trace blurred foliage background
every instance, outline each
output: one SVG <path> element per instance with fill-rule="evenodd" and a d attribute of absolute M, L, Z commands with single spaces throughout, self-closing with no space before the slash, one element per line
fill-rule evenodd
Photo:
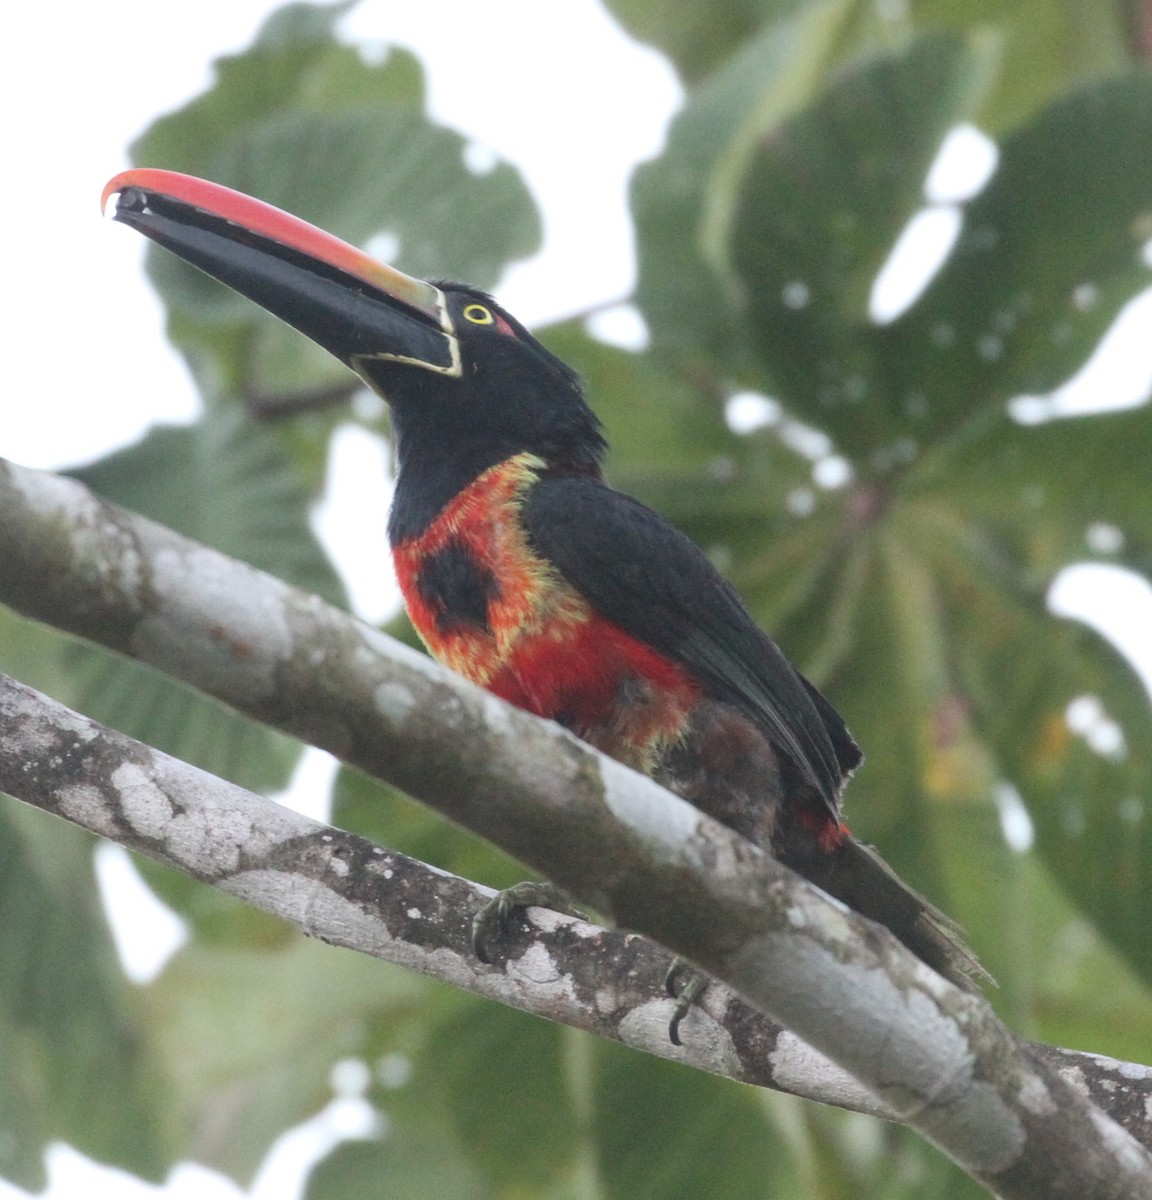
<path fill-rule="evenodd" d="M 1152 84 L 1148 6 L 1125 0 L 717 0 L 705 6 L 605 0 L 619 23 L 670 57 L 687 91 L 663 153 L 637 171 L 631 193 L 640 269 L 634 300 L 651 337 L 642 352 L 602 344 L 579 319 L 540 331 L 548 345 L 580 370 L 614 445 L 609 474 L 705 545 L 788 652 L 843 710 L 869 758 L 847 794 L 848 819 L 902 874 L 960 920 L 1000 987 L 990 998 L 1014 1029 L 1033 1038 L 1147 1062 L 1152 1044 L 1152 727 L 1146 690 L 1124 659 L 1088 627 L 1052 616 L 1045 600 L 1054 577 L 1074 561 L 1152 570 L 1151 421 L 1147 405 L 1067 418 L 1019 397 L 1048 395 L 1083 364 L 1120 309 L 1148 283 L 1147 246 L 1152 235 Z M 9 802 L 0 807 L 0 1175 L 31 1189 L 43 1184 L 42 1148 L 55 1138 L 152 1180 L 189 1158 L 249 1181 L 275 1138 L 331 1100 L 333 1064 L 357 1059 L 383 1136 L 342 1144 L 309 1178 L 307 1196 L 564 1197 L 957 1200 L 984 1194 L 913 1134 L 710 1078 L 501 1009 L 374 962 L 317 945 L 218 894 L 144 863 L 148 882 L 188 923 L 191 939 L 150 985 L 123 979 L 96 894 L 89 838 Z M 506 264 L 537 248 L 541 219 L 515 169 L 469 170 L 463 137 L 426 117 L 421 64 L 404 51 L 374 63 L 333 34 L 344 7 L 289 6 L 272 16 L 247 52 L 219 61 L 214 86 L 183 110 L 156 121 L 134 148 L 135 161 L 193 172 L 258 195 L 361 244 L 386 229 L 403 270 L 494 286 Z M 170 257 L 153 256 L 150 271 L 205 400 L 198 425 L 155 429 L 142 442 L 75 473 L 101 493 L 342 604 L 344 587 L 309 527 L 335 429 L 354 421 L 387 438 L 386 413 L 352 401 L 352 383 L 323 352 Z M 152 673 L 0 611 L 0 666 L 101 720 L 253 789 L 282 789 L 301 749 Z M 342 773 L 333 791 L 334 822 L 494 886 L 520 877 L 515 865 L 388 789 Z M 894 316 L 869 309 L 877 275 L 909 221 L 932 207 L 952 213 L 960 231 L 945 263 L 914 302 Z M 932 204 L 924 180 L 946 136 L 969 125 L 996 139 L 998 166 L 977 194 Z M 1031 821 L 1010 847 L 1002 816 L 1023 804 Z M 1094 711 L 1098 737 L 1068 715 Z"/>

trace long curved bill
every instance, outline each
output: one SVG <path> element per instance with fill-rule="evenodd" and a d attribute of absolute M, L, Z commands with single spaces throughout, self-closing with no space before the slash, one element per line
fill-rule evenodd
<path fill-rule="evenodd" d="M 133 169 L 117 175 L 103 189 L 102 208 L 117 194 L 115 217 L 258 304 L 308 336 L 362 375 L 365 363 L 378 360 L 406 363 L 450 376 L 461 375 L 459 347 L 443 293 L 433 285 L 400 272 L 322 230 L 279 209 L 237 191 L 187 175 L 158 169 Z"/>

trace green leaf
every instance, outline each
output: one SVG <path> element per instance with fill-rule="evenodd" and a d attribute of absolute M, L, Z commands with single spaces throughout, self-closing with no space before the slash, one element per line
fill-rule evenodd
<path fill-rule="evenodd" d="M 1037 833 L 1037 849 L 1058 882 L 1146 983 L 1152 985 L 1147 936 L 1152 913 L 1152 821 L 1147 798 L 1147 763 L 1152 752 L 1148 697 L 1129 665 L 1089 630 L 1069 622 L 1052 641 L 1068 650 L 1061 661 L 1050 650 L 1043 663 L 1050 671 L 1047 705 L 1037 705 L 1031 720 L 1006 741 L 1002 752 L 1032 811 Z M 1096 696 L 1123 733 L 1124 747 L 1114 755 L 1097 751 L 1067 728 L 1064 703 L 1082 695 Z M 1062 661 L 1067 675 L 1052 670 L 1053 663 Z M 1023 662 L 1033 673 L 1043 664 Z"/>
<path fill-rule="evenodd" d="M 797 417 L 826 431 L 847 456 L 859 460 L 890 438 L 892 409 L 905 393 L 888 391 L 890 364 L 880 359 L 884 337 L 867 316 L 871 288 L 898 235 L 922 203 L 922 182 L 948 129 L 964 117 L 987 81 L 987 56 L 982 46 L 941 37 L 918 40 L 905 52 L 852 74 L 813 106 L 775 131 L 748 161 L 725 247 L 726 264 L 745 304 L 750 347 L 765 371 L 753 383 L 781 399 Z"/>
<path fill-rule="evenodd" d="M 343 589 L 309 525 L 310 502 L 292 465 L 267 427 L 234 408 L 226 408 L 192 426 L 156 426 L 140 442 L 70 474 L 106 498 L 337 604 L 347 606 Z"/>
<path fill-rule="evenodd" d="M 519 175 L 506 164 L 469 168 L 464 137 L 431 123 L 423 112 L 423 82 L 418 63 L 404 51 L 393 51 L 381 64 L 335 38 L 333 29 L 344 9 L 300 5 L 275 16 L 248 51 L 218 61 L 215 86 L 183 109 L 157 121 L 133 148 L 134 161 L 191 172 L 260 197 L 362 246 L 381 234 L 396 247 L 388 256 L 402 269 L 417 275 L 448 274 L 481 286 L 492 285 L 508 260 L 532 253 L 539 244 L 541 223 Z M 167 254 L 150 255 L 150 271 L 169 307 L 172 336 L 188 354 L 205 393 L 290 394 L 324 387 L 349 378 L 339 362 L 264 312 Z"/>
<path fill-rule="evenodd" d="M 338 774 L 332 801 L 332 821 L 337 826 L 468 879 L 479 881 L 496 888 L 509 887 L 525 878 L 526 868 L 488 843 L 454 824 L 393 788 L 348 769 L 342 769 Z"/>
<path fill-rule="evenodd" d="M 765 1200 L 798 1196 L 799 1174 L 765 1118 L 756 1092 L 725 1080 L 718 1080 L 662 1060 L 642 1057 L 611 1043 L 597 1047 L 594 1114 L 599 1170 L 605 1196 L 624 1200 L 677 1200 L 705 1196 L 719 1200 Z"/>
<path fill-rule="evenodd" d="M 571 1170 L 578 1134 L 564 1080 L 561 1040 L 569 1035 L 557 1027 L 471 997 L 443 993 L 447 1002 L 423 1010 L 421 1022 L 384 1028 L 372 1049 L 373 1060 L 393 1066 L 384 1070 L 371 1096 L 381 1109 L 386 1132 L 382 1142 L 340 1149 L 314 1173 L 308 1195 L 312 1198 L 339 1194 L 338 1186 L 377 1168 L 396 1181 L 397 1195 L 436 1195 L 436 1187 L 451 1186 L 449 1194 L 480 1198 L 513 1195 L 573 1198 L 579 1193 L 570 1190 Z M 400 1082 L 387 1082 L 399 1070 Z"/>
<path fill-rule="evenodd" d="M 448 1115 L 458 1141 L 470 1159 L 494 1185 L 526 1195 L 536 1194 L 570 1166 L 580 1135 L 564 1080 L 561 1028 L 490 1004 L 471 1003 L 463 1006 L 437 1029 L 421 1058 L 419 1068 L 426 1073 L 442 1108 Z"/>
<path fill-rule="evenodd" d="M 1003 780 L 1011 781 L 1023 796 L 1037 830 L 1037 851 L 1062 886 L 1136 971 L 1150 979 L 1146 934 L 1152 911 L 1147 863 L 1152 859 L 1152 824 L 1145 815 L 1144 765 L 1152 754 L 1147 695 L 1130 668 L 1093 631 L 1051 618 L 1044 605 L 1044 589 L 1012 550 L 1014 529 L 969 519 L 960 506 L 932 494 L 895 501 L 882 526 L 865 536 L 855 555 L 864 563 L 864 581 L 848 582 L 846 566 L 834 573 L 801 614 L 775 631 L 790 649 L 814 644 L 830 666 L 823 678 L 869 755 L 846 797 L 848 819 L 859 834 L 877 842 L 899 872 L 983 934 L 990 966 L 1011 995 L 1026 982 L 1018 973 L 1034 966 L 1013 956 L 1011 943 L 998 945 L 997 921 L 1011 920 L 1016 872 L 997 829 L 992 804 Z M 1123 755 L 1099 754 L 1070 731 L 1064 714 L 1070 702 L 1081 695 L 1097 696 L 1126 739 Z M 844 649 L 838 659 L 827 659 L 835 638 Z M 956 845 L 962 844 L 972 861 L 957 859 Z M 949 896 L 968 899 L 954 909 Z"/>
<path fill-rule="evenodd" d="M 1022 122 L 1070 86 L 1095 81 L 1141 60 L 1139 33 L 1128 4 L 1078 0 L 1055 4 L 1048 0 L 910 0 L 906 3 L 859 3 L 849 9 L 843 32 L 828 57 L 824 78 L 868 55 L 889 50 L 928 31 L 980 37 L 995 54 L 995 81 L 975 114 L 981 126 L 997 134 Z M 725 0 L 706 8 L 688 5 L 671 6 L 656 0 L 610 0 L 609 8 L 632 35 L 668 53 L 687 84 L 701 85 L 758 34 L 791 18 L 799 9 L 815 7 L 812 0 Z M 806 100 L 818 97 L 816 86 Z"/>
<path fill-rule="evenodd" d="M 1148 278 L 1138 252 L 1148 233 L 1148 198 L 1152 190 L 1148 77 L 1131 76 L 1073 95 L 1006 142 L 994 181 L 968 206 L 963 232 L 947 265 L 921 301 L 891 326 L 876 327 L 866 314 L 870 288 L 899 231 L 920 205 L 921 181 L 946 130 L 969 111 L 987 79 L 987 53 L 980 47 L 935 37 L 849 76 L 812 108 L 786 121 L 772 106 L 750 154 L 742 121 L 754 77 L 751 63 L 735 62 L 688 107 L 675 125 L 666 157 L 638 174 L 634 199 L 651 260 L 642 252 L 638 294 L 658 349 L 691 367 L 701 362 L 781 398 L 793 414 L 831 434 L 836 445 L 867 467 L 901 459 L 895 448 L 910 431 L 912 452 L 983 407 L 1023 393 L 1049 391 L 1081 365 L 1120 307 Z M 685 303 L 684 280 L 701 278 L 700 302 Z M 775 35 L 766 45 L 782 55 L 785 44 Z M 716 137 L 721 119 L 730 131 L 726 140 Z M 686 190 L 680 179 L 707 180 Z"/>
<path fill-rule="evenodd" d="M 660 0 L 607 0 L 607 7 L 633 37 L 657 46 L 671 58 L 687 83 L 697 83 L 745 44 L 765 24 L 786 18 L 805 4 L 807 0 L 723 0 L 706 6 L 665 4 Z"/>
<path fill-rule="evenodd" d="M 6 608 L 0 607 L 0 670 L 41 691 L 51 695 L 59 695 L 66 686 L 67 677 L 61 662 L 61 648 L 71 643 L 71 639 L 40 623 L 23 617 Z"/>
<path fill-rule="evenodd" d="M 1018 935 L 1014 949 L 1026 965 L 1022 973 L 1027 977 L 1030 1024 L 1020 1022 L 1021 1031 L 1058 1046 L 1085 1048 L 1126 1061 L 1145 1062 L 1152 1039 L 1152 985 L 1142 978 L 1099 935 L 1099 931 L 1083 918 L 1035 854 L 1022 860 L 1022 886 L 1017 907 L 1013 909 L 1013 933 Z"/>
<path fill-rule="evenodd" d="M 1069 88 L 1127 68 L 1139 55 L 1137 38 L 1126 28 L 1125 3 L 1101 3 L 1097 0 L 1069 0 L 1055 5 L 1048 0 L 1016 0 L 1012 4 L 997 0 L 909 0 L 903 27 L 980 32 L 998 43 L 998 68 L 996 82 L 977 112 L 979 123 L 996 134 L 1020 123 Z"/>
<path fill-rule="evenodd" d="M 383 1140 L 345 1142 L 313 1169 L 305 1193 L 306 1200 L 345 1200 L 349 1197 L 375 1195 L 385 1180 L 391 1195 L 414 1198 L 443 1197 L 453 1200 L 495 1200 L 501 1193 L 484 1181 L 480 1173 L 452 1143 L 446 1128 L 437 1129 L 436 1114 L 425 1113 L 411 1128 L 407 1122 L 389 1120 Z"/>
<path fill-rule="evenodd" d="M 1148 448 L 1152 438 L 1152 407 L 1146 404 L 1131 410 L 1021 425 L 996 409 L 967 430 L 932 461 L 925 462 L 909 484 L 964 509 L 972 520 L 994 530 L 999 541 L 1008 543 L 1034 589 L 1041 590 L 1069 562 L 1094 558 L 1152 575 L 1152 519 L 1145 483 Z M 1105 555 L 1093 550 L 1088 537 L 1094 525 L 1112 526 L 1119 534 L 1119 545 Z"/>
<path fill-rule="evenodd" d="M 308 503 L 294 470 L 272 435 L 235 408 L 224 408 L 213 418 L 192 427 L 157 427 L 141 442 L 73 474 L 106 497 L 335 602 L 343 604 L 343 591 L 308 525 Z M 70 680 L 67 703 L 160 749 L 252 789 L 265 790 L 284 787 L 299 752 L 295 743 L 177 684 L 153 670 L 98 649 L 75 646 L 64 653 Z"/>
<path fill-rule="evenodd" d="M 378 1087 L 373 1096 L 381 1108 L 387 1131 L 382 1141 L 338 1150 L 313 1176 L 309 1199 L 338 1195 L 338 1181 L 350 1186 L 375 1168 L 406 1183 L 396 1194 L 424 1195 L 449 1182 L 465 1196 L 528 1196 L 569 1200 L 588 1195 L 642 1197 L 795 1198 L 797 1179 L 751 1090 L 471 998 L 450 1005 L 446 1015 L 425 1029 L 423 1044 L 406 1052 L 410 1075 L 400 1088 Z"/>
<path fill-rule="evenodd" d="M 738 330 L 738 309 L 730 267 L 731 218 L 743 192 L 749 161 L 783 121 L 802 106 L 819 76 L 841 27 L 847 0 L 804 8 L 791 20 L 767 28 L 750 41 L 691 98 L 672 126 L 665 155 L 637 170 L 631 188 L 638 235 L 639 277 L 636 294 L 657 348 L 691 368 L 702 359 L 705 371 L 722 362 L 729 377 L 747 368 L 748 349 Z"/>
<path fill-rule="evenodd" d="M 1068 96 L 1002 144 L 1000 167 L 985 190 L 967 206 L 963 231 L 949 260 L 920 302 L 891 326 L 870 333 L 880 342 L 874 408 L 888 418 L 890 438 L 897 427 L 913 427 L 918 445 L 943 436 L 1020 394 L 1043 394 L 1059 385 L 1083 364 L 1122 305 L 1151 281 L 1140 252 L 1152 229 L 1152 76 L 1131 75 Z M 914 400 L 917 417 L 911 422 L 903 415 Z"/>
<path fill-rule="evenodd" d="M 171 1163 L 174 1149 L 165 1083 L 141 1030 L 138 998 L 119 970 L 91 868 L 92 837 L 7 799 L 0 807 L 0 1038 L 5 1049 L 0 1081 L 0 1176 L 31 1189 L 45 1185 L 42 1157 L 48 1143 L 62 1138 L 92 1158 L 159 1181 Z"/>
<path fill-rule="evenodd" d="M 335 1062 L 364 1053 L 372 1022 L 400 1019 L 408 1013 L 427 1009 L 428 985 L 415 975 L 364 956 L 321 945 L 294 934 L 285 946 L 270 951 L 190 944 L 178 954 L 145 993 L 149 1034 L 173 1081 L 175 1112 L 183 1138 L 181 1155 L 214 1167 L 243 1182 L 249 1181 L 273 1140 L 289 1127 L 317 1113 L 331 1097 L 330 1073 Z"/>

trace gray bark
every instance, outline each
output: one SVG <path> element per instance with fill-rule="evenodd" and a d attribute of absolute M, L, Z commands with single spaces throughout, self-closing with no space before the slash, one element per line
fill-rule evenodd
<path fill-rule="evenodd" d="M 503 847 L 621 926 L 641 931 L 704 968 L 857 1079 L 896 1118 L 916 1128 L 1000 1197 L 1147 1197 L 1152 1194 L 1152 1156 L 1056 1071 L 1014 1038 L 981 999 L 960 993 L 918 962 L 885 931 L 854 916 L 740 838 L 670 794 L 550 725 L 514 710 L 316 599 L 96 498 L 71 481 L 7 466 L 0 471 L 0 599 L 18 610 L 138 657 L 409 792 Z M 129 772 L 121 800 L 136 806 L 146 832 L 159 838 L 165 816 L 181 815 L 161 780 Z M 694 1014 L 684 1029 L 686 1042 L 713 1036 L 710 1016 Z M 250 887 L 280 887 L 279 875 L 260 870 Z M 302 916 L 312 920 L 325 896 L 318 891 Z M 355 901 L 345 915 L 355 922 L 365 911 Z M 219 833 L 211 822 L 199 841 Z M 284 841 L 274 827 L 270 847 Z"/>

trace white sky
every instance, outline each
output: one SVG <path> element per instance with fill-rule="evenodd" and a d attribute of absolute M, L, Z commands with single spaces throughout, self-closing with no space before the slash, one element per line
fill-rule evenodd
<path fill-rule="evenodd" d="M 97 202 L 105 180 L 128 164 L 126 146 L 158 113 L 179 106 L 209 83 L 211 58 L 243 48 L 273 4 L 267 0 L 208 0 L 169 8 L 160 0 L 119 0 L 113 3 L 13 4 L 4 19 L 8 57 L 0 82 L 9 182 L 0 202 L 7 239 L 5 293 L 9 298 L 6 389 L 0 404 L 0 453 L 26 465 L 52 468 L 90 459 L 137 438 L 152 421 L 192 419 L 197 403 L 185 371 L 164 340 L 159 307 L 139 270 L 145 240 L 103 219 Z M 529 323 L 555 318 L 628 294 L 634 266 L 624 187 L 633 164 L 656 153 L 680 93 L 673 74 L 657 55 L 618 36 L 595 0 L 487 0 L 485 4 L 366 0 L 346 23 L 359 39 L 411 46 L 427 69 L 432 114 L 517 163 L 546 214 L 546 246 L 541 256 L 511 271 L 498 289 L 502 301 Z M 188 1200 L 291 1199 L 304 1164 L 325 1151 L 339 1131 L 355 1132 L 365 1115 L 351 1087 L 332 1111 L 280 1147 L 250 1194 L 198 1168 L 181 1168 L 164 1192 L 93 1166 L 63 1147 L 50 1153 L 50 1200 L 110 1196 L 128 1200 L 164 1195 Z M 363 466 L 340 474 L 365 479 L 364 490 L 338 501 L 324 528 L 346 527 L 350 511 L 379 511 L 379 561 L 383 563 L 383 495 L 378 450 L 353 438 L 340 451 Z M 1146 630 L 1152 627 L 1152 590 L 1143 581 L 1110 619 L 1132 625 L 1121 637 L 1152 664 Z M 1100 584 L 1077 575 L 1061 585 L 1062 612 L 1099 606 Z M 1118 356 L 1141 368 L 1111 386 L 1135 399 L 1149 390 L 1145 355 Z M 383 571 L 358 585 L 361 611 L 372 616 L 388 594 Z M 100 867 L 113 880 L 124 873 L 112 854 Z M 1144 311 L 1135 334 L 1140 349 L 1147 344 L 1148 315 Z M 0 1182 L 0 1200 L 24 1200 L 26 1194 Z M 874 303 L 900 305 L 881 290 Z M 314 761 L 305 769 L 322 777 L 325 768 Z"/>

